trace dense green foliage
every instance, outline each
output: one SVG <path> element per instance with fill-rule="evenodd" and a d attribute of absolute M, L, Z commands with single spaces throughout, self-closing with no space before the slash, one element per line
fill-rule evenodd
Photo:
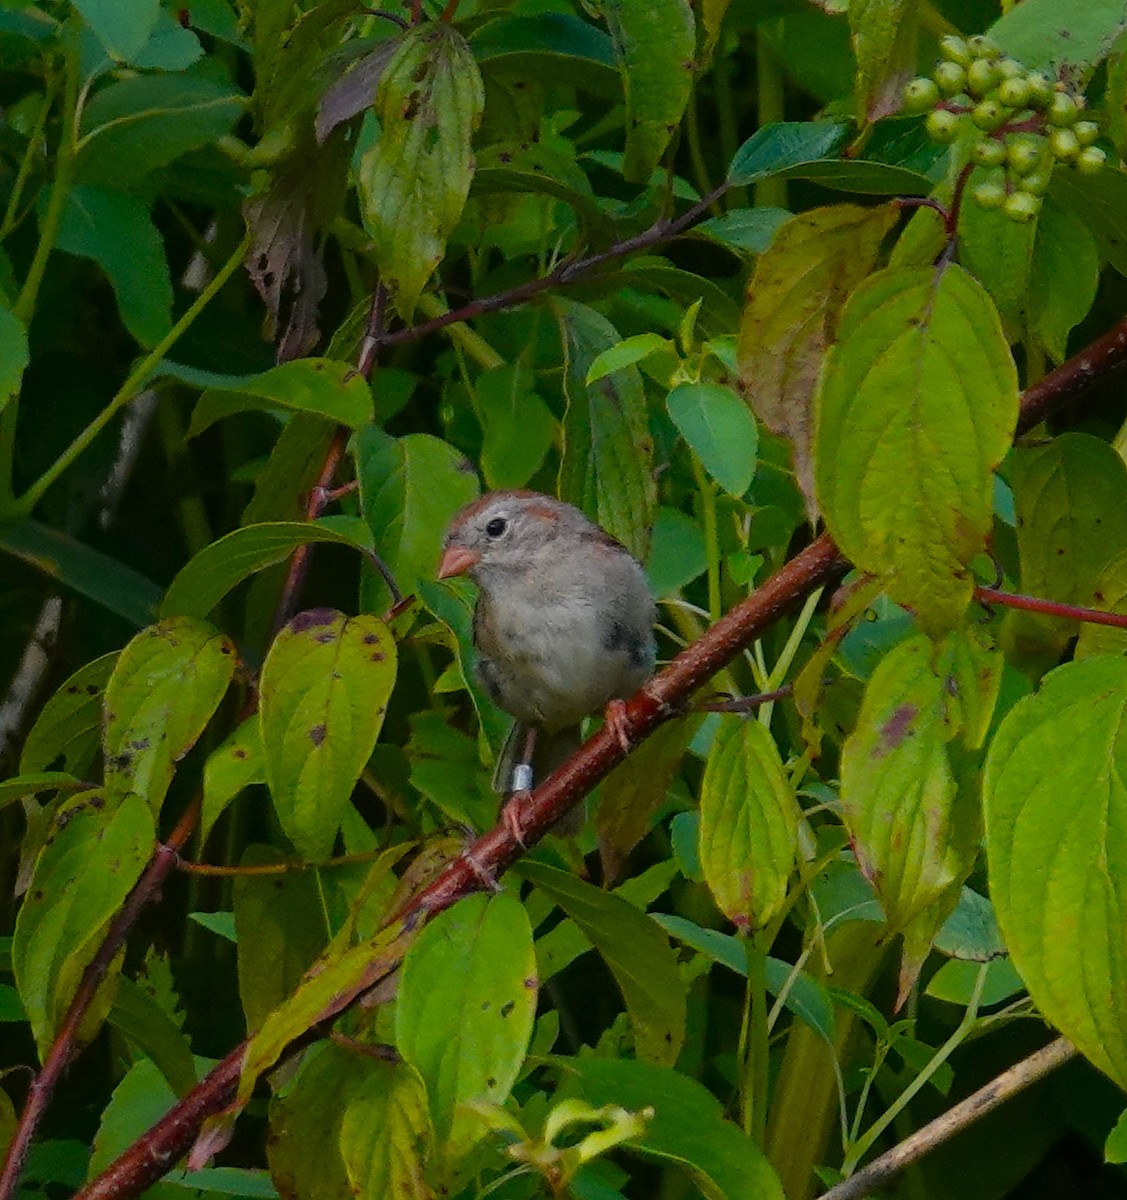
<path fill-rule="evenodd" d="M 1123 0 L 698 0 L 420 0 L 379 12 L 345 0 L 0 0 L 0 679 L 12 680 L 0 704 L 0 1136 L 26 1196 L 71 1193 L 132 1146 L 140 1169 L 100 1191 L 242 1197 L 813 1197 L 1060 1032 L 1084 1057 L 912 1167 L 902 1194 L 931 1198 L 1117 1194 L 1127 1135 L 1115 1127 L 1127 1081 L 1127 634 L 1094 612 L 1127 613 L 1127 428 L 1121 389 L 1102 385 L 1127 341 L 1127 270 L 1127 10 Z M 713 653 L 711 690 L 678 685 L 627 710 L 643 738 L 605 780 L 555 793 L 587 805 L 583 832 L 518 848 L 499 831 L 468 867 L 462 850 L 498 819 L 489 773 L 508 724 L 473 679 L 470 584 L 433 578 L 449 517 L 483 490 L 526 486 L 575 502 L 642 559 L 659 602 L 661 659 Z M 200 1081 L 200 1102 L 171 1152 L 149 1128 Z M 782 606 L 758 613 L 755 589 L 783 569 Z M 734 609 L 743 642 L 709 632 Z M 411 899 L 438 878 L 442 905 Z M 488 868 L 518 860 L 495 891 Z"/>

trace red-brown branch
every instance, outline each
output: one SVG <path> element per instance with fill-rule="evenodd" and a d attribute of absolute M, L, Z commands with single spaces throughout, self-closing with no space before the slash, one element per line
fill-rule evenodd
<path fill-rule="evenodd" d="M 688 648 L 627 703 L 626 725 L 635 744 L 672 716 L 709 677 L 723 668 L 752 640 L 817 587 L 829 582 L 847 566 L 830 537 L 823 534 Z M 130 1200 L 159 1180 L 190 1147 L 204 1119 L 226 1107 L 234 1097 L 245 1044 L 236 1048 L 163 1118 L 78 1193 L 76 1200 Z M 601 729 L 533 793 L 521 821 L 526 844 L 534 844 L 625 756 L 615 736 Z M 1018 427 L 1019 432 L 1038 424 L 1051 410 L 1075 398 L 1090 383 L 1127 360 L 1127 324 L 1126 320 L 1024 393 Z M 403 915 L 419 921 L 482 887 L 481 870 L 498 875 L 523 853 L 502 822 L 472 845 L 473 864 L 466 858 L 453 861 L 433 883 L 411 901 Z M 438 328 L 466 316 L 449 314 Z"/>

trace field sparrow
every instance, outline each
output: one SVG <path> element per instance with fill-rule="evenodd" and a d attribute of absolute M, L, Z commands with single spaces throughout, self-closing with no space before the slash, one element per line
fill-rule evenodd
<path fill-rule="evenodd" d="M 462 509 L 450 523 L 437 578 L 467 573 L 480 589 L 473 623 L 478 679 L 497 705 L 516 719 L 499 759 L 493 785 L 500 793 L 516 792 L 502 814 L 511 832 L 520 840 L 519 806 L 532 783 L 559 765 L 578 744 L 581 719 L 604 708 L 608 723 L 626 747 L 622 703 L 653 671 L 655 606 L 641 565 L 624 546 L 571 505 L 529 490 L 490 492 Z"/>

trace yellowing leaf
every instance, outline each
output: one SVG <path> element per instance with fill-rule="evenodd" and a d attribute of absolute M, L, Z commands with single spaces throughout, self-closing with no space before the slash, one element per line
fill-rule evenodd
<path fill-rule="evenodd" d="M 771 734 L 756 720 L 730 720 L 721 726 L 710 752 L 701 791 L 700 860 L 708 884 L 722 912 L 740 929 L 760 929 L 772 920 L 783 906 L 797 850 L 797 803 Z"/>
<path fill-rule="evenodd" d="M 811 413 L 818 377 L 840 313 L 850 293 L 872 269 L 882 240 L 897 218 L 892 206 L 873 208 L 841 205 L 815 210 L 794 217 L 780 227 L 768 249 L 760 256 L 749 289 L 739 331 L 738 362 L 742 389 L 753 410 L 771 431 L 788 439 L 792 445 L 796 473 L 811 515 L 815 514 L 813 468 L 811 460 Z"/>
<path fill-rule="evenodd" d="M 484 91 L 478 66 L 462 35 L 446 21 L 426 22 L 409 30 L 382 75 L 376 97 L 376 111 L 382 126 L 381 138 L 361 162 L 358 179 L 364 222 L 373 236 L 381 274 L 391 288 L 401 315 L 409 321 L 425 284 L 445 253 L 446 240 L 460 219 L 475 169 L 470 140 L 480 122 L 484 104 Z"/>
<path fill-rule="evenodd" d="M 885 270 L 865 281 L 852 296 L 841 317 L 838 341 L 827 358 L 816 406 L 815 471 L 818 498 L 830 531 L 842 550 L 859 567 L 880 577 L 892 599 L 913 609 L 925 628 L 940 631 L 960 624 L 975 586 L 966 564 L 983 548 L 992 522 L 992 472 L 1010 444 L 1018 413 L 1017 374 L 994 307 L 980 286 L 958 266 L 938 271 L 927 269 Z"/>

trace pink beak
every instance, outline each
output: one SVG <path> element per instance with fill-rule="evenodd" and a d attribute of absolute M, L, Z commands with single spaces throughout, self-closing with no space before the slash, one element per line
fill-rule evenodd
<path fill-rule="evenodd" d="M 480 553 L 463 546 L 451 545 L 446 548 L 439 565 L 436 577 L 440 580 L 464 573 L 480 561 Z"/>

